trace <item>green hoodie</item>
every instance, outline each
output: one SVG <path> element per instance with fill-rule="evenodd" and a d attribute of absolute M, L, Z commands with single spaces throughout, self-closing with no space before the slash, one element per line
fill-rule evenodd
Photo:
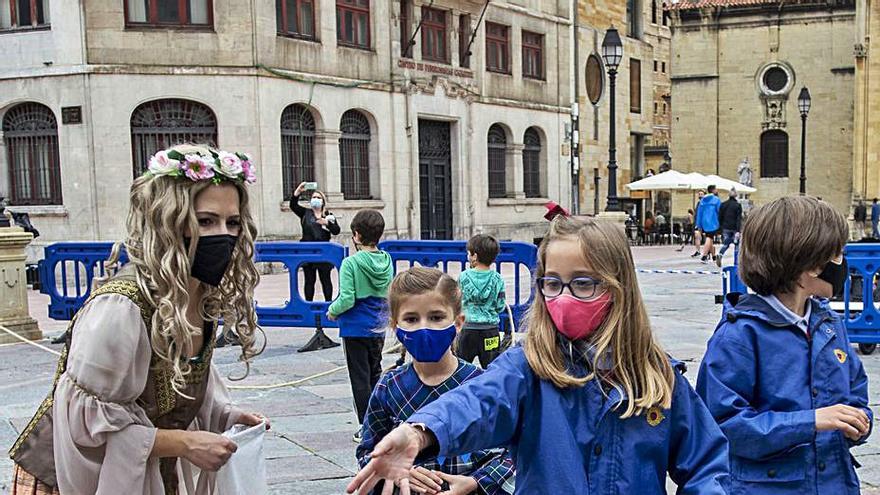
<path fill-rule="evenodd" d="M 383 299 L 387 298 L 387 291 L 393 277 L 393 269 L 391 257 L 388 253 L 381 251 L 360 251 L 344 260 L 340 268 L 339 281 L 339 295 L 329 308 L 330 314 L 337 317 L 353 308 L 358 300 L 374 297 Z"/>
<path fill-rule="evenodd" d="M 498 325 L 500 321 L 499 314 L 506 308 L 505 291 L 505 284 L 500 274 L 493 270 L 482 271 L 482 270 L 468 269 L 459 276 L 459 282 L 462 292 L 462 305 L 467 323 L 486 324 Z"/>

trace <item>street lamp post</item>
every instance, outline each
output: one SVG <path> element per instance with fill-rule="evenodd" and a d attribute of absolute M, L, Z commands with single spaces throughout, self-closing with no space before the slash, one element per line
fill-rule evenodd
<path fill-rule="evenodd" d="M 809 91 L 806 87 L 803 87 L 798 97 L 798 106 L 802 121 L 801 163 L 800 184 L 800 195 L 806 195 L 806 163 L 805 159 L 806 153 L 806 148 L 805 144 L 806 140 L 806 134 L 807 120 L 811 105 L 811 97 Z"/>
<path fill-rule="evenodd" d="M 616 174 L 617 170 L 616 149 L 615 92 L 617 70 L 621 62 L 623 54 L 623 45 L 617 30 L 612 26 L 606 33 L 602 45 L 602 55 L 608 72 L 610 85 L 610 132 L 609 136 L 608 191 L 606 211 L 611 212 L 621 211 L 617 195 L 617 187 Z"/>

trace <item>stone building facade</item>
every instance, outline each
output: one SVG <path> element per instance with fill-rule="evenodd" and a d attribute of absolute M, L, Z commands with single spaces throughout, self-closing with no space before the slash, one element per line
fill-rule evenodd
<path fill-rule="evenodd" d="M 580 158 L 581 212 L 591 213 L 605 210 L 608 192 L 609 100 L 609 82 L 601 58 L 601 47 L 607 28 L 617 26 L 623 43 L 624 56 L 618 71 L 616 86 L 616 104 L 617 194 L 622 200 L 627 210 L 653 206 L 642 202 L 644 196 L 630 193 L 624 186 L 628 183 L 644 176 L 650 168 L 657 173 L 664 162 L 671 136 L 669 121 L 671 115 L 670 82 L 671 61 L 670 56 L 671 32 L 669 15 L 665 13 L 659 0 L 589 0 L 578 2 L 579 57 L 577 68 L 581 81 L 578 94 L 581 153 Z"/>
<path fill-rule="evenodd" d="M 745 157 L 750 160 L 757 193 L 750 196 L 756 205 L 799 190 L 802 126 L 797 101 L 801 87 L 807 86 L 813 99 L 807 126 L 806 155 L 806 189 L 808 194 L 821 197 L 848 212 L 853 190 L 852 172 L 849 166 L 853 158 L 853 103 L 854 83 L 853 38 L 855 14 L 855 0 L 679 0 L 668 4 L 673 20 L 672 98 L 675 103 L 672 115 L 673 139 L 671 149 L 675 170 L 711 173 L 736 179 L 738 166 Z"/>
<path fill-rule="evenodd" d="M 880 3 L 875 0 L 858 0 L 855 33 L 855 122 L 853 160 L 853 198 L 871 200 L 876 197 L 880 197 L 880 140 L 876 137 L 880 135 L 880 56 L 877 52 L 878 48 L 877 43 L 871 44 L 871 39 L 880 37 Z"/>
<path fill-rule="evenodd" d="M 284 203 L 299 180 L 317 180 L 345 230 L 355 210 L 376 207 L 384 214 L 388 238 L 465 238 L 482 231 L 506 239 L 532 240 L 546 229 L 543 204 L 550 198 L 567 205 L 570 200 L 570 171 L 562 140 L 571 102 L 571 3 L 533 0 L 490 2 L 480 22 L 484 2 L 440 0 L 436 1 L 304 0 L 237 2 L 187 0 L 171 11 L 157 1 L 86 0 L 73 4 L 59 0 L 29 0 L 39 16 L 7 19 L 0 12 L 0 52 L 11 56 L 0 57 L 0 195 L 12 198 L 13 210 L 29 211 L 44 243 L 62 240 L 114 240 L 122 238 L 129 185 L 154 149 L 178 139 L 215 142 L 220 148 L 250 152 L 258 165 L 258 184 L 252 187 L 254 209 L 263 239 L 298 239 L 300 224 Z"/>

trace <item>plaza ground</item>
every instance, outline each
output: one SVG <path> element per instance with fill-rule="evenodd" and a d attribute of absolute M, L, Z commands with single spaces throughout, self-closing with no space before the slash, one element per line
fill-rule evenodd
<path fill-rule="evenodd" d="M 232 395 L 238 403 L 270 416 L 273 428 L 267 438 L 266 451 L 270 492 L 276 494 L 339 495 L 356 470 L 352 434 L 357 428 L 346 371 L 340 370 L 292 387 L 233 390 Z M 655 333 L 668 352 L 689 365 L 687 376 L 693 383 L 708 339 L 718 320 L 721 308 L 713 302 L 721 287 L 721 275 L 690 275 L 666 273 L 642 273 L 639 280 Z M 24 344 L 0 346 L 0 449 L 5 452 L 25 425 L 50 386 L 56 358 L 49 353 Z M 267 328 L 269 344 L 265 352 L 254 361 L 249 378 L 234 385 L 267 385 L 293 381 L 334 370 L 345 364 L 341 347 L 301 354 L 295 351 L 311 337 L 313 329 Z M 714 265 L 702 265 L 688 257 L 690 250 L 679 252 L 669 247 L 641 247 L 633 249 L 638 268 L 666 270 L 681 269 L 718 271 Z M 880 495 L 880 435 L 875 434 L 867 444 L 853 450 L 862 467 L 858 470 L 864 493 Z M 257 295 L 263 304 L 283 301 L 287 294 L 286 274 L 263 276 Z M 46 318 L 48 298 L 30 291 L 31 314 L 38 319 L 46 336 L 51 337 L 63 331 L 67 324 Z M 240 375 L 244 368 L 237 362 L 237 347 L 216 350 L 214 362 L 223 376 Z M 880 353 L 862 357 L 870 380 L 870 405 L 875 408 L 880 402 L 875 384 L 880 383 Z M 0 460 L 0 494 L 8 494 L 12 463 L 4 456 Z M 387 355 L 387 365 L 393 363 L 395 357 Z M 338 341 L 333 330 L 327 334 Z"/>

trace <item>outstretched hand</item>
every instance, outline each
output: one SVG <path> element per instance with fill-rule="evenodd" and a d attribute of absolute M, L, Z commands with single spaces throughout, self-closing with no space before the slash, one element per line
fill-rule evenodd
<path fill-rule="evenodd" d="M 411 425 L 404 423 L 393 430 L 380 441 L 371 454 L 371 461 L 357 474 L 352 482 L 347 487 L 348 494 L 368 495 L 380 480 L 386 480 L 382 495 L 391 495 L 395 484 L 400 488 L 400 495 L 411 495 L 409 478 L 413 463 L 420 450 L 427 446 L 427 434 L 419 431 Z"/>

